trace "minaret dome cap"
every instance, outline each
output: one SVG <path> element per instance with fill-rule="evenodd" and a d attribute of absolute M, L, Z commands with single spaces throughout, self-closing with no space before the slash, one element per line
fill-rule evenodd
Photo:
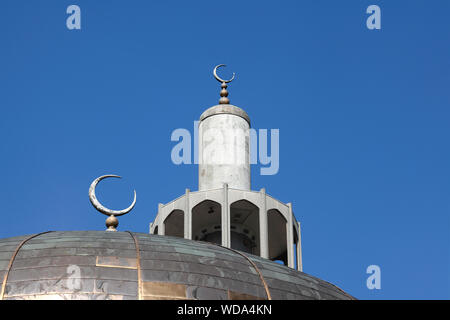
<path fill-rule="evenodd" d="M 228 104 L 221 104 L 211 107 L 203 112 L 200 117 L 200 122 L 209 117 L 219 114 L 230 114 L 238 116 L 242 118 L 248 122 L 248 123 L 250 127 L 250 118 L 246 112 L 242 109 L 236 106 Z"/>

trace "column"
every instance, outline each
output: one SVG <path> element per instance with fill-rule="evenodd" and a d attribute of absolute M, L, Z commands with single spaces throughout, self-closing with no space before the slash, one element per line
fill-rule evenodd
<path fill-rule="evenodd" d="M 259 223 L 260 233 L 259 231 L 260 241 L 260 257 L 268 259 L 269 257 L 268 233 L 268 217 L 266 207 L 266 192 L 264 187 L 260 191 L 261 200 L 260 201 Z"/>
<path fill-rule="evenodd" d="M 162 220 L 159 222 L 158 229 L 158 235 L 165 235 L 165 222 L 166 221 Z M 162 215 L 162 210 L 163 204 L 159 203 L 158 206 L 158 216 Z"/>
<path fill-rule="evenodd" d="M 229 213 L 228 196 L 228 184 L 224 182 L 223 187 L 223 191 L 222 212 L 221 226 L 222 238 L 222 246 L 228 247 L 230 248 L 231 247 L 230 232 L 230 217 Z"/>
<path fill-rule="evenodd" d="M 192 239 L 192 213 L 190 207 L 190 189 L 187 188 L 185 192 L 185 199 L 184 220 L 184 238 L 187 239 Z"/>
<path fill-rule="evenodd" d="M 300 222 L 297 222 L 298 228 L 298 234 L 297 251 L 297 270 L 299 271 L 303 271 L 302 260 L 302 256 L 301 239 L 301 227 Z"/>
<path fill-rule="evenodd" d="M 293 220 L 292 205 L 293 204 L 289 203 L 287 204 L 289 209 L 287 225 L 287 249 L 288 267 L 293 268 L 295 268 L 294 255 L 294 250 L 293 229 Z"/>

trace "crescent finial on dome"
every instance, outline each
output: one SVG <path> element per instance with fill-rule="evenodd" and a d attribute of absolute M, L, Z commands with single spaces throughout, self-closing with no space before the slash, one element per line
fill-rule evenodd
<path fill-rule="evenodd" d="M 94 207 L 97 210 L 101 213 L 109 216 L 106 220 L 107 231 L 117 231 L 118 221 L 117 216 L 124 215 L 128 213 L 134 208 L 136 201 L 136 191 L 134 191 L 134 198 L 132 204 L 128 208 L 121 210 L 112 210 L 107 208 L 100 203 L 97 198 L 95 193 L 95 189 L 98 183 L 102 180 L 106 178 L 112 177 L 117 178 L 121 178 L 120 176 L 114 175 L 103 175 L 94 180 L 91 184 L 89 190 L 89 198 L 91 203 Z"/>

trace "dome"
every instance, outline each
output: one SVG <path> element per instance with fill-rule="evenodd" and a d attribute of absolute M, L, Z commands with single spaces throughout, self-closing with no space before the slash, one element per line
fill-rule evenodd
<path fill-rule="evenodd" d="M 274 299 L 354 299 L 353 297 L 330 283 L 263 258 L 213 244 L 175 237 L 126 232 L 84 231 L 59 231 L 27 236 L 0 239 L 0 279 L 3 279 L 0 298 L 5 300 L 24 299 L 200 299 Z"/>

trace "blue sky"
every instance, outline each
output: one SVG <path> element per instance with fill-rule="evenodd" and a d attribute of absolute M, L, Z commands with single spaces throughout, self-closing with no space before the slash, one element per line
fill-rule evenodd
<path fill-rule="evenodd" d="M 2 182 L 0 186 L 0 238 L 52 230 L 103 230 L 105 217 L 96 212 L 89 203 L 87 192 L 92 179 L 104 174 L 119 174 L 125 179 L 104 181 L 98 188 L 98 197 L 107 206 L 118 209 L 128 206 L 135 188 L 139 199 L 133 212 L 119 219 L 119 229 L 146 233 L 160 203 L 166 203 L 184 193 L 185 187 L 197 191 L 197 165 L 173 165 L 169 156 L 174 143 L 169 140 L 175 128 L 191 129 L 204 109 L 218 103 L 219 85 L 212 77 L 212 68 L 221 62 L 229 65 L 220 72 L 225 77 L 236 71 L 236 79 L 229 87 L 231 103 L 248 111 L 254 128 L 280 129 L 280 170 L 276 176 L 260 176 L 258 164 L 252 168 L 252 189 L 266 188 L 269 194 L 285 202 L 292 202 L 297 219 L 302 223 L 304 271 L 329 281 L 361 299 L 450 299 L 450 110 L 450 29 L 448 23 L 450 1 L 349 1 L 97 1 L 75 0 L 42 1 L 2 0 L 0 4 L 0 166 Z M 81 7 L 82 30 L 66 29 L 66 8 L 73 3 Z M 366 268 L 373 263 L 381 267 L 381 290 L 368 290 L 366 286 Z M 381 7 L 381 30 L 368 30 L 366 8 L 373 3 Z"/>

